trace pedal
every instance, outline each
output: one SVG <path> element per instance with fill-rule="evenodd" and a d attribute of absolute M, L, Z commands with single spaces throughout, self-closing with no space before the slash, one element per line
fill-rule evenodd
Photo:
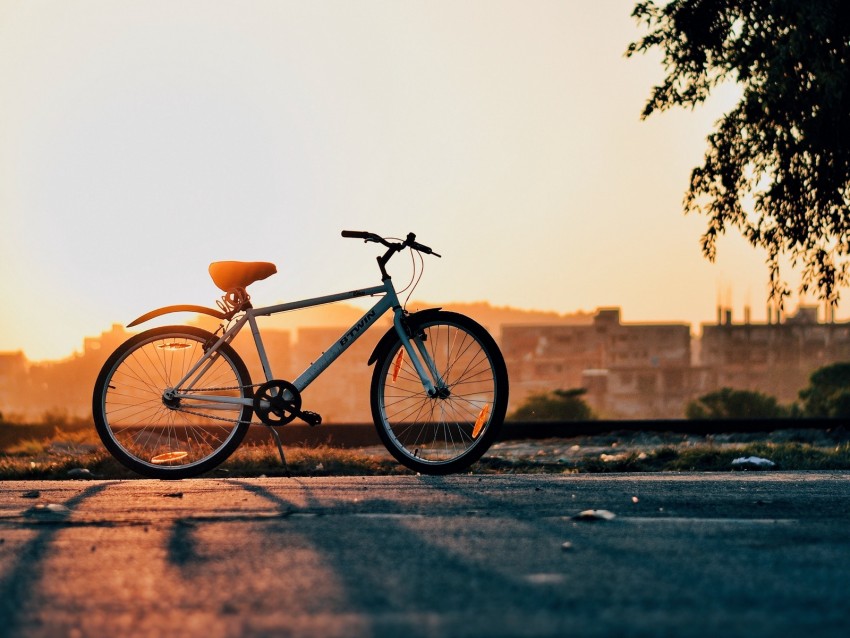
<path fill-rule="evenodd" d="M 310 411 L 302 411 L 297 415 L 310 426 L 313 427 L 320 425 L 322 422 L 322 418 L 320 414 Z"/>

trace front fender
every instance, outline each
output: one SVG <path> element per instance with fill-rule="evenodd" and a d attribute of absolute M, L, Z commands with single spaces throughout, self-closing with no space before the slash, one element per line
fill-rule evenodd
<path fill-rule="evenodd" d="M 127 327 L 133 327 L 161 315 L 178 312 L 191 312 L 209 315 L 221 320 L 230 318 L 221 311 L 210 308 L 194 305 L 188 305 L 182 304 L 164 307 L 153 310 L 141 316 L 129 323 Z"/>
<path fill-rule="evenodd" d="M 377 344 L 368 360 L 367 365 L 370 366 L 376 362 L 382 353 L 390 347 L 398 337 L 394 324 L 382 337 Z M 442 308 L 430 308 L 410 314 L 404 320 L 413 326 L 418 322 L 428 319 L 439 312 Z"/>

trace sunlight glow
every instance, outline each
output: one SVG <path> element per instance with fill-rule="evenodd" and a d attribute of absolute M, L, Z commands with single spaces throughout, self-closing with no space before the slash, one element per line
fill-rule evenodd
<path fill-rule="evenodd" d="M 411 231 L 444 256 L 429 260 L 415 297 L 570 312 L 618 304 L 632 321 L 712 321 L 718 281 L 733 281 L 736 307 L 751 297 L 754 321 L 764 316 L 767 275 L 763 255 L 735 236 L 720 238 L 716 265 L 705 261 L 698 246 L 706 220 L 682 215 L 682 200 L 691 169 L 701 161 L 713 122 L 736 100 L 733 85 L 693 112 L 671 111 L 640 121 L 641 109 L 663 72 L 657 57 L 624 58 L 625 47 L 641 33 L 630 15 L 635 1 L 525 3 L 514 0 L 324 3 L 265 0 L 253 2 L 90 0 L 4 3 L 0 25 L 0 295 L 8 309 L 0 318 L 0 352 L 23 350 L 30 360 L 66 357 L 79 350 L 85 338 L 162 305 L 213 304 L 220 294 L 206 272 L 208 264 L 222 259 L 278 263 L 282 275 L 251 285 L 252 298 L 267 304 L 377 284 L 374 248 L 339 238 L 339 230 L 353 228 L 399 236 Z M 400 283 L 410 276 L 409 267 L 399 262 L 391 273 Z"/>

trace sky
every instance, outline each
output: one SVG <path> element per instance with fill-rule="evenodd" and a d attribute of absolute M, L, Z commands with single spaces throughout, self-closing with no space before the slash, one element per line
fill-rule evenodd
<path fill-rule="evenodd" d="M 706 219 L 681 212 L 690 170 L 701 163 L 712 124 L 735 102 L 735 87 L 725 87 L 703 107 L 639 117 L 652 87 L 664 77 L 659 54 L 627 59 L 623 52 L 643 31 L 630 15 L 634 0 L 366 0 L 266 1 L 0 0 L 0 300 L 0 352 L 22 350 L 32 360 L 64 357 L 81 348 L 83 339 L 163 305 L 186 303 L 213 306 L 219 293 L 206 273 L 209 262 L 228 259 L 273 261 L 279 274 L 249 288 L 257 306 L 379 284 L 375 246 L 339 237 L 344 228 L 399 237 L 411 232 L 444 256 L 425 260 L 426 270 L 413 298 L 443 301 L 487 301 L 493 304 L 566 313 L 620 305 L 624 321 L 684 321 L 694 325 L 715 320 L 718 301 L 733 307 L 737 321 L 748 304 L 756 321 L 766 318 L 767 273 L 763 255 L 734 234 L 721 239 L 715 264 L 705 261 L 698 244 Z M 397 258 L 390 270 L 399 285 L 410 278 L 410 260 Z"/>

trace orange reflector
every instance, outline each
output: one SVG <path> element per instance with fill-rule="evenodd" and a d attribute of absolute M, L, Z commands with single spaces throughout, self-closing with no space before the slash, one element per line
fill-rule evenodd
<path fill-rule="evenodd" d="M 489 404 L 485 404 L 481 410 L 477 418 L 473 428 L 472 435 L 472 439 L 477 438 L 481 431 L 486 421 L 489 414 Z"/>
<path fill-rule="evenodd" d="M 151 463 L 158 464 L 163 464 L 168 463 L 174 461 L 180 460 L 188 456 L 188 452 L 182 451 L 178 451 L 174 452 L 170 452 L 161 454 L 156 456 L 151 459 Z"/>
<path fill-rule="evenodd" d="M 172 351 L 185 349 L 191 347 L 191 345 L 186 343 L 171 342 L 169 343 L 165 343 L 157 346 L 159 349 Z"/>
<path fill-rule="evenodd" d="M 402 364 L 403 360 L 404 350 L 400 349 L 395 361 L 392 376 L 392 381 L 394 384 L 397 380 Z"/>

